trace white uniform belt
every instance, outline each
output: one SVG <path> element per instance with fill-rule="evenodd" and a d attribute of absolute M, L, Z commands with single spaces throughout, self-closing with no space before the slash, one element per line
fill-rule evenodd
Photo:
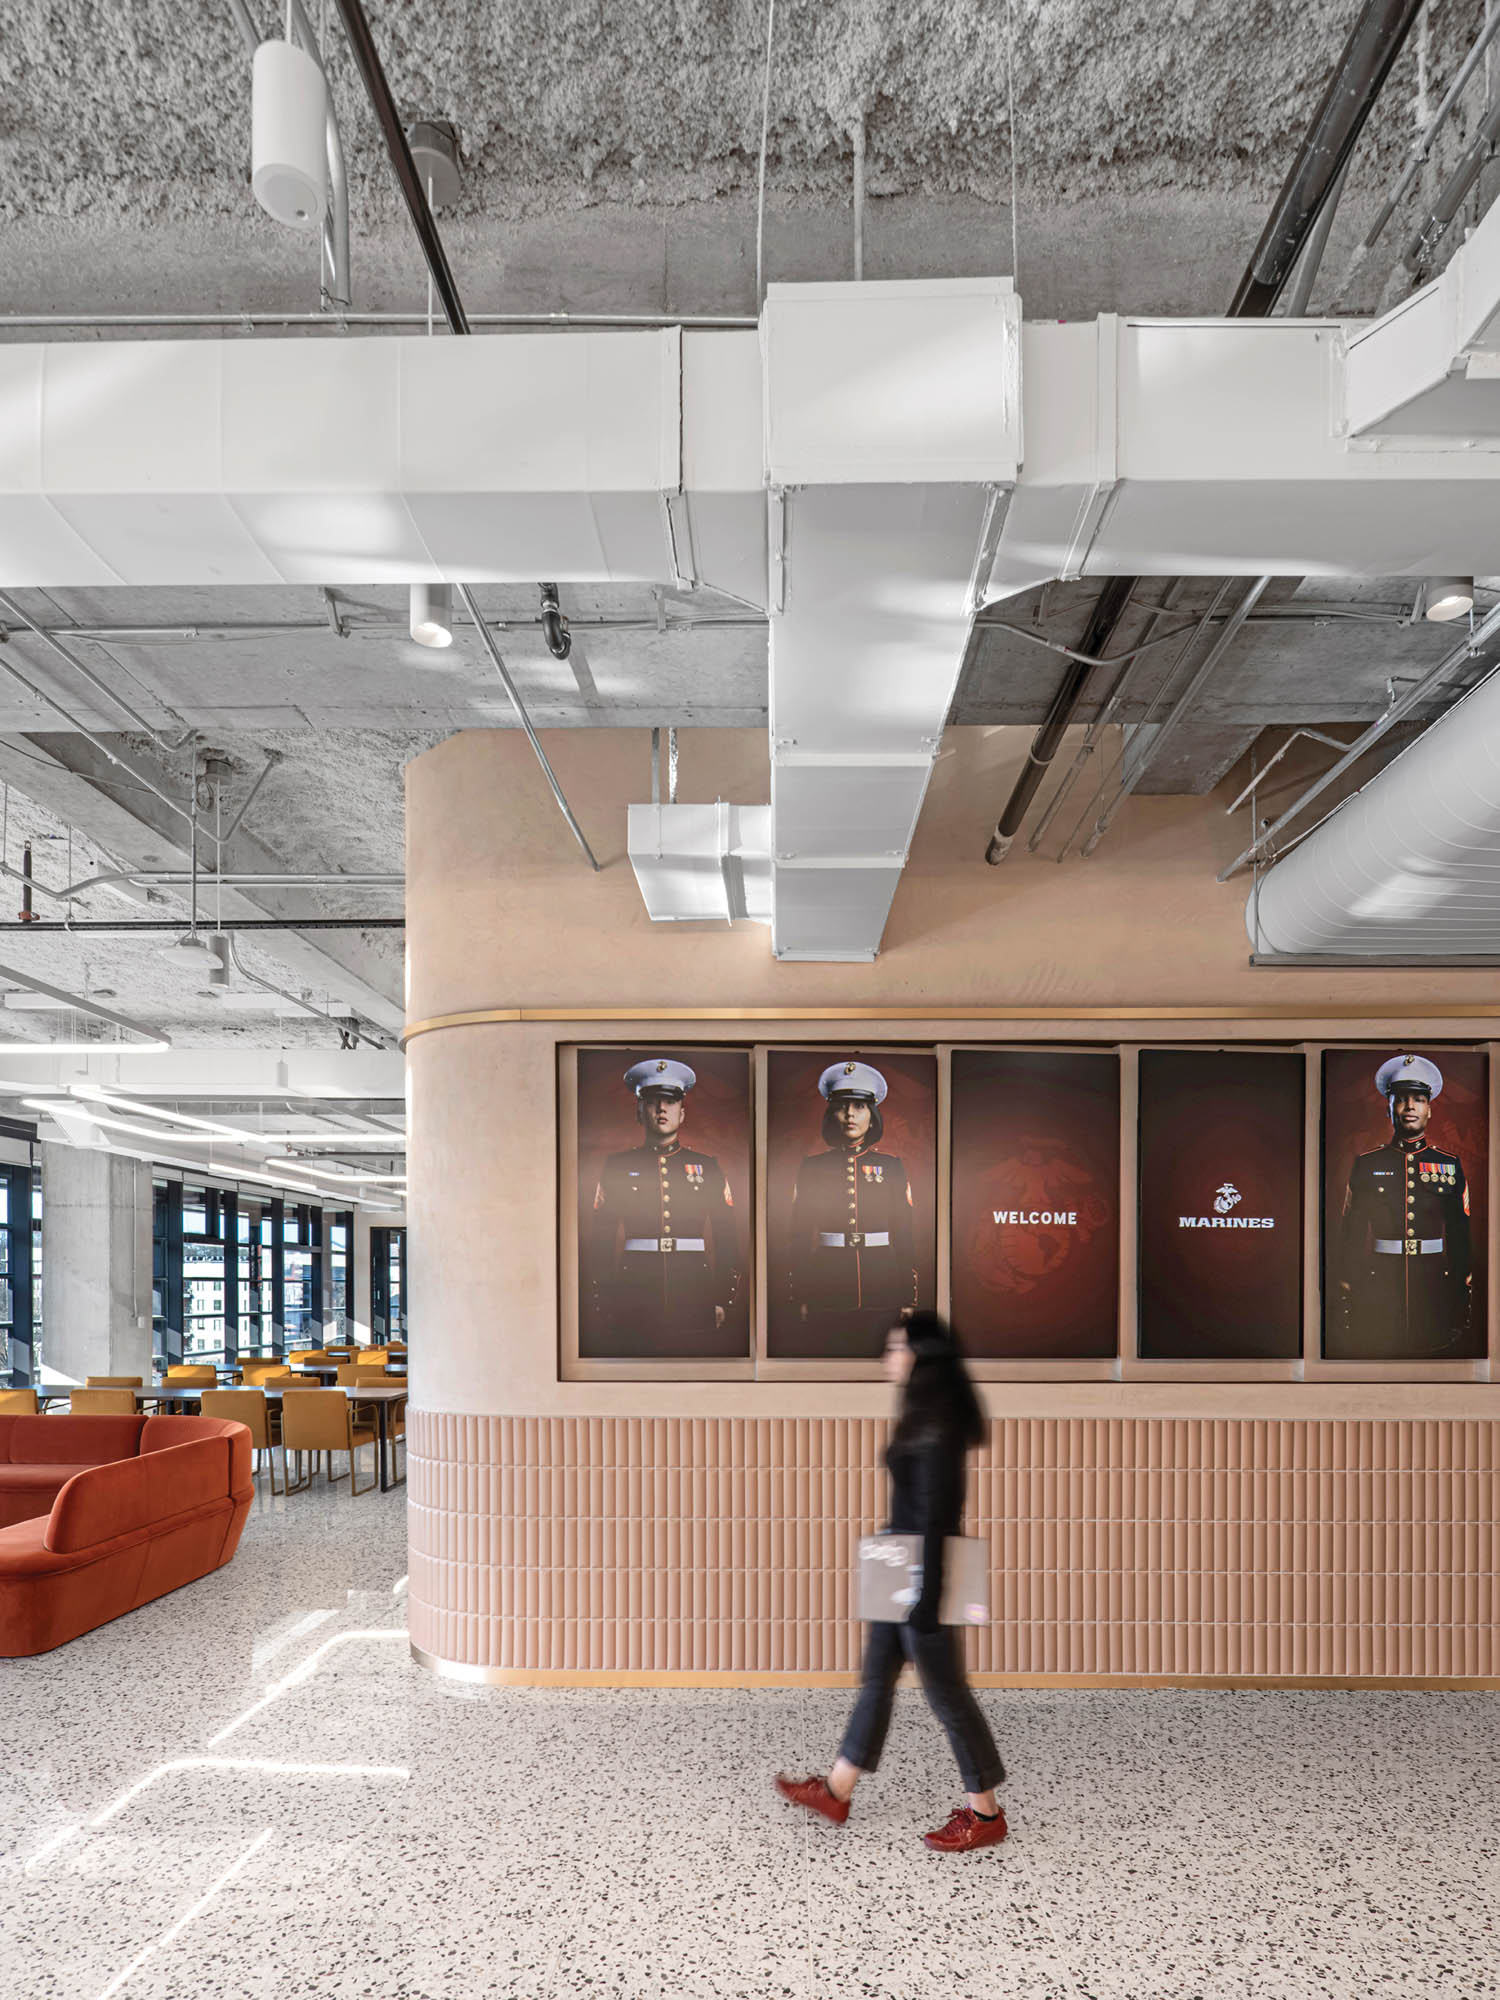
<path fill-rule="evenodd" d="M 819 1247 L 834 1248 L 888 1247 L 890 1242 L 889 1231 L 865 1232 L 854 1231 L 849 1233 L 829 1232 L 820 1232 L 818 1237 Z"/>
<path fill-rule="evenodd" d="M 624 1248 L 626 1252 L 664 1252 L 683 1251 L 704 1252 L 706 1248 L 706 1239 L 677 1236 L 650 1239 L 640 1238 L 625 1239 Z"/>
<path fill-rule="evenodd" d="M 1441 1253 L 1445 1247 L 1443 1239 L 1376 1239 L 1372 1245 L 1374 1253 L 1389 1255 L 1428 1255 Z"/>

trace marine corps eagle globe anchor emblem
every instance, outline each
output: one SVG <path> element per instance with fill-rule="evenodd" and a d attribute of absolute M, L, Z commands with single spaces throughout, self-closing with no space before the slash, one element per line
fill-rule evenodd
<path fill-rule="evenodd" d="M 1231 1182 L 1226 1181 L 1216 1191 L 1213 1205 L 1216 1213 L 1227 1214 L 1241 1201 L 1242 1196 Z"/>

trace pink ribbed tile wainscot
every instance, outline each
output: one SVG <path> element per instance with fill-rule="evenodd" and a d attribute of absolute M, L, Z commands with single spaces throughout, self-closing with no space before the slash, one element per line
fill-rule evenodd
<path fill-rule="evenodd" d="M 1500 1424 L 1483 1420 L 1353 1421 L 1036 1419 L 994 1421 L 988 1447 L 971 1462 L 968 1528 L 992 1543 L 994 1624 L 967 1637 L 972 1668 L 992 1676 L 1487 1678 L 1499 1674 Z M 860 1633 L 851 1616 L 851 1548 L 884 1507 L 884 1422 L 862 1419 L 529 1418 L 412 1411 L 410 1422 L 410 1640 L 434 1662 L 513 1675 L 842 1677 L 856 1672 Z"/>

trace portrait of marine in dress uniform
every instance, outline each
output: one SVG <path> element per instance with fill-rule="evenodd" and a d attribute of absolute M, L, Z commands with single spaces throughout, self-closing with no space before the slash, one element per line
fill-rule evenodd
<path fill-rule="evenodd" d="M 1380 1145 L 1357 1153 L 1347 1171 L 1337 1232 L 1328 1253 L 1330 1291 L 1326 1349 L 1331 1358 L 1414 1359 L 1464 1356 L 1483 1349 L 1482 1310 L 1475 1312 L 1474 1195 L 1458 1139 L 1449 1131 L 1434 1130 L 1446 1082 L 1443 1065 L 1423 1055 L 1402 1051 L 1367 1071 L 1367 1085 L 1384 1105 L 1390 1133 Z M 1449 1070 L 1466 1059 L 1461 1052 L 1443 1059 Z M 1474 1346 L 1476 1319 L 1481 1323 L 1478 1349 Z"/>
<path fill-rule="evenodd" d="M 818 1145 L 802 1151 L 793 1173 L 789 1209 L 772 1201 L 773 1218 L 785 1217 L 770 1243 L 768 1283 L 773 1307 L 771 1352 L 848 1359 L 875 1359 L 892 1322 L 932 1296 L 931 1257 L 926 1244 L 931 1177 L 924 1161 L 920 1219 L 915 1176 L 899 1146 L 887 1136 L 885 1114 L 896 1064 L 850 1054 L 799 1076 L 800 1091 L 816 1112 Z M 899 1084 L 910 1096 L 910 1081 L 903 1067 Z"/>
<path fill-rule="evenodd" d="M 588 1358 L 711 1358 L 748 1353 L 747 1255 L 742 1218 L 748 1175 L 748 1056 L 726 1051 L 730 1068 L 742 1077 L 737 1108 L 732 1078 L 719 1078 L 719 1120 L 738 1109 L 745 1129 L 731 1133 L 742 1155 L 731 1174 L 715 1152 L 693 1147 L 693 1098 L 706 1062 L 725 1067 L 719 1052 L 704 1052 L 695 1064 L 666 1053 L 640 1058 L 619 1069 L 619 1051 L 580 1051 L 580 1124 L 584 1119 L 586 1085 L 600 1085 L 599 1063 L 585 1064 L 583 1058 L 604 1056 L 613 1072 L 613 1092 L 628 1101 L 640 1134 L 637 1144 L 608 1151 L 598 1163 L 580 1232 L 581 1274 L 579 1353 Z M 586 1148 L 580 1144 L 580 1175 L 587 1169 Z"/>

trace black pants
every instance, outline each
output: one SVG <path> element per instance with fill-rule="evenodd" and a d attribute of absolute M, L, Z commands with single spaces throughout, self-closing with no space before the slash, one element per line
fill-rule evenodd
<path fill-rule="evenodd" d="M 861 1687 L 839 1754 L 862 1771 L 872 1772 L 877 1768 L 891 1718 L 896 1684 L 905 1658 L 911 1658 L 930 1708 L 947 1734 L 967 1794 L 982 1794 L 1004 1781 L 1004 1768 L 986 1720 L 968 1685 L 960 1651 L 958 1627 L 945 1626 L 932 1633 L 919 1633 L 906 1624 L 870 1623 L 863 1661 Z"/>

